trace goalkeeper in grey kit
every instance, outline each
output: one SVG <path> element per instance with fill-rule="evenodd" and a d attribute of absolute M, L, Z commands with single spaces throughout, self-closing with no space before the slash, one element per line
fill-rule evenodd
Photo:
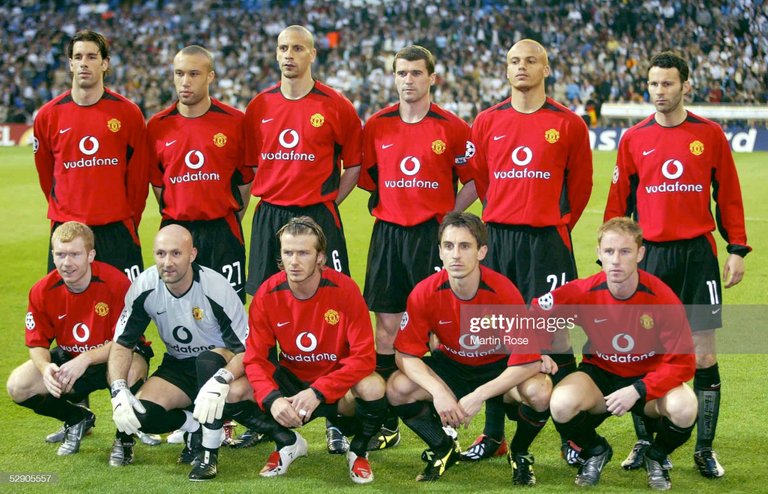
<path fill-rule="evenodd" d="M 163 433 L 178 429 L 185 431 L 186 444 L 177 462 L 192 464 L 189 480 L 197 481 L 215 478 L 218 470 L 218 450 L 223 438 L 223 415 L 247 424 L 256 404 L 250 401 L 225 404 L 232 383 L 238 389 L 248 384 L 244 376 L 242 360 L 248 328 L 245 312 L 239 297 L 226 279 L 217 272 L 193 263 L 196 253 L 189 231 L 178 225 L 169 225 L 159 231 L 155 238 L 153 250 L 156 265 L 146 270 L 135 280 L 127 294 L 125 308 L 117 324 L 114 343 L 108 358 L 114 421 L 120 431 L 130 434 L 140 429 L 146 432 Z M 154 321 L 167 350 L 159 367 L 134 396 L 125 381 L 131 349 L 147 328 L 150 320 Z M 111 453 L 112 464 L 129 465 L 133 459 L 132 444 L 116 444 Z M 186 409 L 194 403 L 193 414 Z"/>

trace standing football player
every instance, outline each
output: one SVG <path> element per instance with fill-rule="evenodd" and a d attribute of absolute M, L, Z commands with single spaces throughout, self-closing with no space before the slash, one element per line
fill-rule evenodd
<path fill-rule="evenodd" d="M 648 75 L 648 92 L 657 112 L 627 131 L 622 137 L 605 212 L 605 219 L 626 215 L 636 218 L 644 232 L 646 255 L 639 266 L 663 280 L 678 296 L 686 306 L 696 348 L 696 367 L 694 386 L 699 404 L 697 435 L 694 460 L 701 474 L 709 478 L 723 477 L 724 470 L 712 448 L 720 409 L 721 383 L 715 348 L 715 329 L 722 326 L 722 288 L 715 241 L 711 232 L 717 227 L 727 244 L 728 255 L 721 275 L 727 289 L 740 283 L 745 271 L 744 258 L 752 249 L 747 243 L 743 204 L 738 176 L 728 143 L 720 126 L 685 109 L 684 98 L 691 90 L 688 63 L 673 52 L 662 52 L 652 58 Z M 635 426 L 639 441 L 622 465 L 628 469 L 640 468 L 654 432 L 653 425 L 635 416 Z M 710 194 L 716 205 L 715 215 L 711 212 Z"/>
<path fill-rule="evenodd" d="M 179 51 L 173 59 L 173 74 L 178 100 L 173 105 L 152 117 L 148 125 L 148 134 L 156 159 L 156 166 L 152 167 L 151 180 L 162 214 L 161 227 L 171 224 L 180 224 L 191 232 L 197 252 L 196 262 L 219 272 L 226 277 L 243 302 L 245 301 L 245 245 L 240 220 L 247 207 L 253 175 L 252 169 L 244 166 L 243 113 L 211 97 L 209 91 L 215 78 L 213 54 L 198 45 L 190 45 Z"/>
<path fill-rule="evenodd" d="M 576 278 L 576 266 L 572 251 L 571 234 L 589 200 L 592 187 L 592 158 L 587 126 L 583 119 L 545 95 L 545 78 L 551 74 L 546 49 L 536 41 L 525 39 L 514 44 L 507 54 L 507 77 L 511 86 L 510 98 L 480 113 L 472 126 L 472 142 L 475 148 L 471 163 L 479 196 L 484 203 L 483 216 L 489 230 L 488 249 L 485 265 L 507 276 L 520 290 L 526 302 Z M 462 455 L 464 460 L 475 461 L 504 453 L 504 411 L 492 405 L 487 408 L 484 434 Z M 566 332 L 558 332 L 553 356 L 559 368 L 555 383 L 576 367 Z"/>
<path fill-rule="evenodd" d="M 364 293 L 369 309 L 376 314 L 376 332 L 377 372 L 386 379 L 397 369 L 393 347 L 408 295 L 416 284 L 441 268 L 438 251 L 434 242 L 442 217 L 453 209 L 463 210 L 475 198 L 474 185 L 467 170 L 465 153 L 470 127 L 456 116 L 431 102 L 430 91 L 435 82 L 435 61 L 431 52 L 419 45 L 411 45 L 400 50 L 395 56 L 393 67 L 395 83 L 400 101 L 378 112 L 367 121 L 363 133 L 363 166 L 359 186 L 371 192 L 369 208 L 376 221 L 371 235 Z M 381 433 L 371 445 L 371 449 L 382 449 L 396 445 L 400 439 L 397 419 L 393 414 L 385 421 Z M 456 189 L 459 176 L 465 184 L 457 200 Z"/>
<path fill-rule="evenodd" d="M 80 31 L 73 36 L 66 49 L 72 76 L 72 88 L 43 106 L 34 120 L 34 156 L 40 185 L 48 203 L 48 217 L 51 221 L 51 232 L 65 221 L 79 221 L 91 227 L 95 236 L 96 259 L 115 266 L 133 280 L 142 271 L 143 265 L 138 230 L 148 191 L 149 158 L 144 117 L 138 107 L 124 97 L 105 87 L 104 78 L 110 67 L 109 45 L 101 34 L 91 31 Z M 53 259 L 49 252 L 48 271 L 55 269 Z"/>
<path fill-rule="evenodd" d="M 361 122 L 349 100 L 333 89 L 313 79 L 311 70 L 316 54 L 313 35 L 303 26 L 293 25 L 283 30 L 277 38 L 276 58 L 281 70 L 281 82 L 257 95 L 247 106 L 245 120 L 246 164 L 257 169 L 251 193 L 260 198 L 253 218 L 246 291 L 252 295 L 266 279 L 279 271 L 280 246 L 275 233 L 294 216 L 309 215 L 323 228 L 328 240 L 327 264 L 335 270 L 349 274 L 348 255 L 338 206 L 356 186 L 361 164 Z"/>

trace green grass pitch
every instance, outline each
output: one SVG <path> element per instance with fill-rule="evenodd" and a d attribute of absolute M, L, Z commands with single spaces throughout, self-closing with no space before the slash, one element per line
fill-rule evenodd
<path fill-rule="evenodd" d="M 9 485 L 8 473 L 48 473 L 57 475 L 56 492 L 118 491 L 143 493 L 177 491 L 212 492 L 269 491 L 296 492 L 337 491 L 396 492 L 408 489 L 419 491 L 498 492 L 512 488 L 510 470 L 505 459 L 495 459 L 478 465 L 460 464 L 450 470 L 437 484 L 421 486 L 413 480 L 423 466 L 419 458 L 424 445 L 406 428 L 401 445 L 393 450 L 370 454 L 376 480 L 371 486 L 357 487 L 348 480 L 345 459 L 326 454 L 323 421 L 315 421 L 301 430 L 310 443 L 310 456 L 297 461 L 284 478 L 262 479 L 257 475 L 272 446 L 262 445 L 244 451 L 222 450 L 218 479 L 202 485 L 185 480 L 190 467 L 175 465 L 180 446 L 164 444 L 156 447 L 137 445 L 135 464 L 118 470 L 106 464 L 114 432 L 107 392 L 93 394 L 91 404 L 98 417 L 94 434 L 83 441 L 80 453 L 63 459 L 55 455 L 56 446 L 43 443 L 44 435 L 60 426 L 56 421 L 38 416 L 13 404 L 6 394 L 0 402 L 0 492 L 38 491 L 34 485 Z M 4 383 L 12 369 L 28 358 L 23 336 L 28 290 L 45 272 L 48 232 L 45 203 L 38 185 L 30 148 L 0 148 L 0 244 L 2 248 L 2 274 L 0 278 L 0 345 L 3 349 L 0 372 Z M 691 441 L 673 454 L 673 489 L 678 492 L 765 492 L 768 479 L 764 460 L 768 435 L 765 374 L 768 363 L 767 355 L 720 355 L 724 402 L 715 446 L 728 473 L 716 482 L 704 479 L 693 469 Z M 748 234 L 755 252 L 748 257 L 745 281 L 724 293 L 725 304 L 765 304 L 768 268 L 762 258 L 768 243 L 767 213 L 764 184 L 768 182 L 767 153 L 737 154 L 746 210 Z M 589 206 L 574 233 L 574 246 L 581 275 L 595 273 L 595 232 L 600 221 L 616 153 L 595 152 L 595 186 Z M 645 472 L 624 472 L 619 465 L 634 441 L 629 417 L 609 419 L 600 429 L 614 447 L 615 456 L 604 472 L 598 492 L 647 492 Z M 552 426 L 548 424 L 533 446 L 539 492 L 576 491 L 573 481 L 575 472 L 558 457 L 559 440 Z M 348 240 L 353 277 L 362 285 L 372 221 L 366 208 L 367 194 L 357 189 L 341 207 Z M 150 196 L 141 227 L 145 262 L 151 262 L 151 241 L 160 221 L 155 202 Z M 482 415 L 460 434 L 461 443 L 467 447 L 482 428 Z M 147 334 L 160 347 L 154 327 Z M 250 230 L 251 211 L 246 216 L 246 235 Z M 507 434 L 514 432 L 514 423 L 507 423 Z M 471 210 L 479 214 L 478 203 Z M 725 248 L 720 241 L 721 259 Z"/>

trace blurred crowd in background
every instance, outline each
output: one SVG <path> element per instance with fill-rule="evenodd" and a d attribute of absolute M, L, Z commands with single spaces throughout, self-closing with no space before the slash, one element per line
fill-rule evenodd
<path fill-rule="evenodd" d="M 72 86 L 65 50 L 69 37 L 82 28 L 102 32 L 111 42 L 111 69 L 106 85 L 139 104 L 147 118 L 170 104 L 175 99 L 171 66 L 174 54 L 185 45 L 199 44 L 214 52 L 217 79 L 212 88 L 213 96 L 242 109 L 259 92 L 280 80 L 274 52 L 278 33 L 289 24 L 305 24 L 315 35 L 318 54 L 312 76 L 345 93 L 363 119 L 398 99 L 391 74 L 393 57 L 401 47 L 415 43 L 431 49 L 437 60 L 434 100 L 470 123 L 478 112 L 508 97 L 505 54 L 513 43 L 522 38 L 538 39 L 548 50 L 552 72 L 547 82 L 549 95 L 583 115 L 592 114 L 597 125 L 602 102 L 646 102 L 647 61 L 656 52 L 671 48 L 686 56 L 692 68 L 693 102 L 761 104 L 768 102 L 768 3 L 762 0 L 686 1 L 671 0 L 547 2 L 547 6 L 532 0 L 401 0 L 281 1 L 253 0 L 105 1 L 98 3 L 17 0 L 0 2 L 0 122 L 32 123 L 35 109 Z"/>

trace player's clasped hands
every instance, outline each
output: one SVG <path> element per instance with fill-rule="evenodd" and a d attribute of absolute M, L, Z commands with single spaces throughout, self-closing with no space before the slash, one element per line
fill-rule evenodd
<path fill-rule="evenodd" d="M 434 406 L 441 419 L 443 426 L 450 426 L 456 428 L 460 427 L 463 424 L 468 424 L 470 418 L 462 407 L 453 396 L 433 396 L 434 401 L 433 402 Z"/>
<path fill-rule="evenodd" d="M 58 365 L 54 363 L 50 363 L 45 368 L 43 375 L 43 380 L 46 388 L 50 394 L 56 398 L 60 398 L 63 390 L 63 386 L 59 379 L 58 372 L 59 374 L 59 369 Z"/>
<path fill-rule="evenodd" d="M 293 408 L 304 424 L 310 420 L 316 408 L 320 405 L 320 401 L 314 391 L 310 388 L 308 388 L 287 399 L 291 404 Z"/>
<path fill-rule="evenodd" d="M 272 403 L 270 411 L 274 419 L 281 425 L 285 427 L 292 428 L 300 427 L 303 423 L 302 419 L 299 415 L 297 410 L 295 410 L 291 402 L 286 398 L 282 397 L 277 399 Z"/>

